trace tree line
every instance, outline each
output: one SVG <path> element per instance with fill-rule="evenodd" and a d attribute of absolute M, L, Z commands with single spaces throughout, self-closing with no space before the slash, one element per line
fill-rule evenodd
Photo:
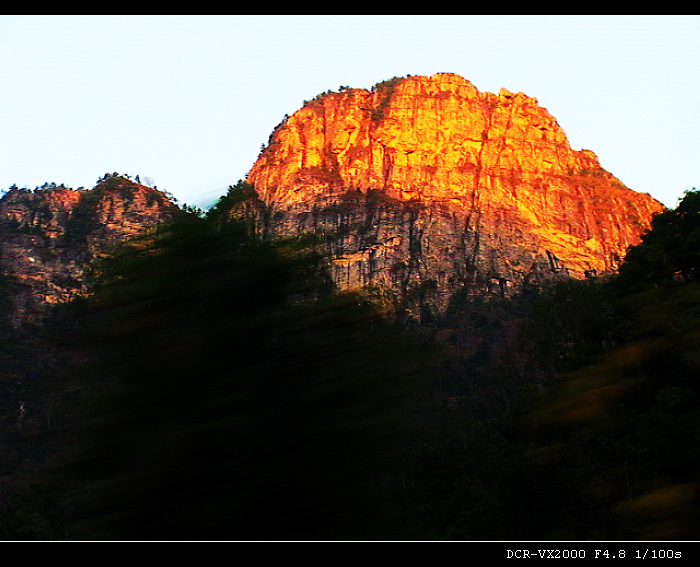
<path fill-rule="evenodd" d="M 676 208 L 654 217 L 651 230 L 629 252 L 616 278 L 565 282 L 546 289 L 488 301 L 456 295 L 449 309 L 426 328 L 407 324 L 395 299 L 369 289 L 350 293 L 335 291 L 323 255 L 312 239 L 264 241 L 223 211 L 255 196 L 239 182 L 209 216 L 192 212 L 158 233 L 143 236 L 94 267 L 95 295 L 65 307 L 42 336 L 21 349 L 54 353 L 30 393 L 40 403 L 31 428 L 16 429 L 8 447 L 28 447 L 12 463 L 42 462 L 33 478 L 0 505 L 0 534 L 4 539 L 445 540 L 572 540 L 697 539 L 700 412 L 697 376 L 700 369 L 699 194 L 690 190 Z"/>

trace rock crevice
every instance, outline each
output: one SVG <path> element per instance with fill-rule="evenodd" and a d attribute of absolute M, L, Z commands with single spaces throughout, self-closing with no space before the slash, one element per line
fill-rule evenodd
<path fill-rule="evenodd" d="M 162 192 L 133 182 L 125 178 L 108 178 L 90 190 L 75 190 L 63 187 L 33 190 L 13 188 L 0 199 L 0 312 L 2 323 L 16 329 L 42 322 L 53 305 L 67 302 L 86 291 L 85 272 L 87 265 L 130 237 L 173 219 L 180 213 L 180 209 Z"/>
<path fill-rule="evenodd" d="M 593 151 L 571 149 L 561 126 L 534 98 L 502 89 L 498 95 L 479 92 L 470 82 L 457 75 L 442 73 L 428 77 L 409 77 L 382 82 L 371 91 L 353 89 L 321 95 L 289 117 L 276 129 L 247 177 L 276 221 L 266 228 L 271 235 L 286 236 L 303 230 L 340 231 L 342 246 L 335 248 L 336 281 L 341 288 L 367 284 L 386 285 L 396 289 L 436 287 L 436 295 L 447 297 L 466 284 L 477 294 L 493 289 L 502 295 L 530 280 L 599 275 L 614 272 L 626 251 L 648 227 L 652 215 L 664 207 L 648 195 L 634 192 L 601 167 Z M 394 246 L 378 245 L 389 241 L 401 243 Z M 347 199 L 353 191 L 362 198 Z"/>

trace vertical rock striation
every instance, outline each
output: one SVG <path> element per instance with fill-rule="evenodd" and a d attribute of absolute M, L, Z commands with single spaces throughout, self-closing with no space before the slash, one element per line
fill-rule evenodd
<path fill-rule="evenodd" d="M 334 277 L 341 288 L 370 284 L 383 285 L 411 294 L 446 297 L 465 286 L 473 293 L 506 293 L 528 281 L 561 277 L 581 278 L 613 272 L 628 249 L 649 226 L 650 217 L 664 207 L 650 196 L 632 191 L 601 167 L 593 151 L 573 151 L 557 121 L 531 97 L 502 89 L 498 95 L 479 92 L 470 82 L 454 74 L 442 73 L 427 77 L 416 76 L 386 81 L 369 90 L 348 89 L 315 97 L 277 127 L 247 176 L 269 211 L 265 228 L 273 235 L 290 235 L 304 231 L 333 233 Z"/>
<path fill-rule="evenodd" d="M 126 239 L 174 218 L 180 210 L 161 192 L 120 177 L 112 177 L 102 181 L 92 190 L 73 190 L 61 186 L 36 190 L 12 189 L 0 199 L 0 297 L 3 324 L 19 329 L 27 324 L 41 322 L 52 305 L 66 302 L 85 291 L 84 271 L 87 263 Z"/>

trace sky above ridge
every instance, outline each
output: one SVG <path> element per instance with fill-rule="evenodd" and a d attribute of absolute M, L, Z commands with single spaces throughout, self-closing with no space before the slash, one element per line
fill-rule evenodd
<path fill-rule="evenodd" d="M 589 149 L 596 153 L 602 166 L 635 191 L 646 192 L 673 208 L 686 189 L 700 188 L 700 17 L 691 16 L 0 16 L 0 191 L 13 186 L 33 188 L 47 182 L 90 188 L 105 173 L 116 172 L 150 178 L 157 187 L 173 194 L 181 203 L 196 204 L 244 178 L 276 124 L 321 92 L 345 86 L 370 89 L 375 83 L 395 76 L 455 73 L 471 81 L 479 91 L 498 93 L 501 87 L 536 98 L 562 126 L 573 149 Z"/>

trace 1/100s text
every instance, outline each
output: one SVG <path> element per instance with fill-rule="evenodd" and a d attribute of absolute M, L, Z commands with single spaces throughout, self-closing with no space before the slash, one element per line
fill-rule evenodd
<path fill-rule="evenodd" d="M 588 557 L 596 559 L 623 559 L 627 558 L 644 559 L 656 559 L 669 558 L 680 559 L 682 555 L 680 551 L 676 551 L 672 549 L 637 549 L 630 551 L 623 549 L 610 550 L 604 549 L 589 550 Z M 543 559 L 585 559 L 587 554 L 585 549 L 538 549 L 534 550 L 522 549 L 508 549 L 506 559 L 530 559 L 534 558 Z"/>

